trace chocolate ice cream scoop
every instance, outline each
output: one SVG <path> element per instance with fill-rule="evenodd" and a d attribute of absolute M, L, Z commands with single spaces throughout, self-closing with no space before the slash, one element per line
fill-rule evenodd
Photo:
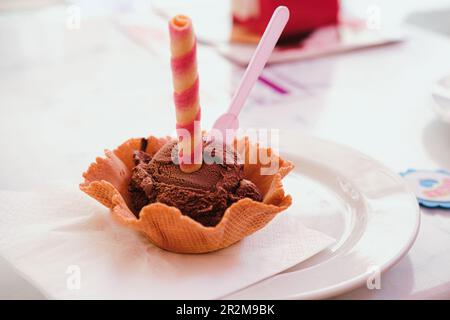
<path fill-rule="evenodd" d="M 261 201 L 262 197 L 256 185 L 243 177 L 243 164 L 238 164 L 237 157 L 232 150 L 220 144 L 213 144 L 209 142 L 204 142 L 204 149 L 206 157 L 200 169 L 192 173 L 184 173 L 172 159 L 172 155 L 177 155 L 177 141 L 169 141 L 152 157 L 143 151 L 138 151 L 134 153 L 135 165 L 129 187 L 134 211 L 137 216 L 143 206 L 155 202 L 159 202 L 176 207 L 184 214 L 206 226 L 214 226 L 219 223 L 226 209 L 233 203 L 244 198 L 250 198 L 257 201 Z"/>

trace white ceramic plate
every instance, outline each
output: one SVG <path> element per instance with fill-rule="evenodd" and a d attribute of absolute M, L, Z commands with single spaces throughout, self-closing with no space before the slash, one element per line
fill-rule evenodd
<path fill-rule="evenodd" d="M 301 136 L 298 140 L 298 149 L 284 156 L 295 163 L 296 167 L 293 173 L 284 179 L 287 191 L 293 196 L 294 201 L 289 214 L 295 214 L 309 227 L 323 232 L 338 239 L 334 246 L 310 259 L 280 274 L 226 297 L 228 299 L 313 299 L 330 297 L 366 284 L 376 273 L 385 271 L 401 259 L 408 251 L 416 238 L 420 220 L 418 204 L 414 196 L 408 189 L 401 177 L 374 160 L 350 148 L 314 138 Z"/>

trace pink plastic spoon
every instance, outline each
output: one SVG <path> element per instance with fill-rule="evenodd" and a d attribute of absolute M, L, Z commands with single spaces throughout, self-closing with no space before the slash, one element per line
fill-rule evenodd
<path fill-rule="evenodd" d="M 233 97 L 228 111 L 220 116 L 213 125 L 213 129 L 220 132 L 224 141 L 227 133 L 229 138 L 233 137 L 235 132 L 239 127 L 238 116 L 251 90 L 261 73 L 273 50 L 289 18 L 289 11 L 287 7 L 283 6 L 279 6 L 274 12 L 256 49 L 252 57 L 243 77 L 235 94 Z"/>

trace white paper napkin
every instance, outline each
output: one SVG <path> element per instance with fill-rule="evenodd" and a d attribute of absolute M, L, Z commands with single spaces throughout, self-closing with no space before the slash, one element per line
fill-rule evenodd
<path fill-rule="evenodd" d="M 335 240 L 323 234 L 305 227 L 287 211 L 277 216 L 268 226 L 233 246 L 217 252 L 197 255 L 174 254 L 157 248 L 136 232 L 119 225 L 112 220 L 107 209 L 74 188 L 60 187 L 36 192 L 22 192 L 0 191 L 0 253 L 26 277 L 50 298 L 65 299 L 210 299 L 222 297 L 278 273 L 303 261 L 329 246 Z"/>

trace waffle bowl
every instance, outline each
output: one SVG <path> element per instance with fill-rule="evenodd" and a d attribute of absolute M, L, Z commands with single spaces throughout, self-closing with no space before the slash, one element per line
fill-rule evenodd
<path fill-rule="evenodd" d="M 271 149 L 261 148 L 257 145 L 252 145 L 247 138 L 235 142 L 236 149 L 239 155 L 245 159 L 244 168 L 244 177 L 254 183 L 259 189 L 263 197 L 263 201 L 259 202 L 246 198 L 240 200 L 228 207 L 220 223 L 213 227 L 206 227 L 187 216 L 182 214 L 179 209 L 160 203 L 152 203 L 142 208 L 137 219 L 132 211 L 130 195 L 128 191 L 128 186 L 134 165 L 133 152 L 141 148 L 141 138 L 135 138 L 125 142 L 113 151 L 105 150 L 105 158 L 98 157 L 83 175 L 84 181 L 80 186 L 81 190 L 110 209 L 112 216 L 118 223 L 141 232 L 155 245 L 166 250 L 179 253 L 205 253 L 225 248 L 262 228 L 272 220 L 276 215 L 290 206 L 292 201 L 291 196 L 285 194 L 281 180 L 293 169 L 293 164 L 274 154 Z M 265 151 L 272 161 L 278 161 L 278 169 L 273 175 L 261 175 L 261 169 L 265 167 L 258 161 L 254 164 L 250 164 L 250 152 Z M 150 135 L 145 152 L 153 156 L 171 137 L 157 138 Z"/>

